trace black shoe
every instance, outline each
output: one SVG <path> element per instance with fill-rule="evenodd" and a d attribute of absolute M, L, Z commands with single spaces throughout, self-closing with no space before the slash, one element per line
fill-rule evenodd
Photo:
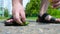
<path fill-rule="evenodd" d="M 53 18 L 53 17 L 49 20 L 47 20 L 44 18 L 50 14 L 45 13 L 44 15 L 43 13 L 43 16 L 38 15 L 38 20 L 37 18 L 36 22 L 48 23 L 60 23 L 60 22 L 56 21 L 56 18 Z"/>

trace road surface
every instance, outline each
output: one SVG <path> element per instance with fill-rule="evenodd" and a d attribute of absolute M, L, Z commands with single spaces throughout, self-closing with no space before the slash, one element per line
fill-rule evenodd
<path fill-rule="evenodd" d="M 2 21 L 0 21 L 0 34 L 60 34 L 60 24 L 45 24 L 37 23 L 34 21 L 28 21 L 31 23 L 27 26 L 4 26 L 4 22 Z"/>

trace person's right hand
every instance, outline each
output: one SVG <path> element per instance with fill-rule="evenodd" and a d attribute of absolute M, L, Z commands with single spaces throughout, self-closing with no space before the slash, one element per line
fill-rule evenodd
<path fill-rule="evenodd" d="M 15 21 L 19 24 L 23 25 L 23 22 L 24 24 L 26 20 L 25 13 L 24 9 L 20 2 L 21 1 L 14 0 L 13 3 L 13 9 L 12 14 Z"/>

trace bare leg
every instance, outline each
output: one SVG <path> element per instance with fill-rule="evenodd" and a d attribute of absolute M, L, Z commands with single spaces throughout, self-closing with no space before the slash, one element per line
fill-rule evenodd
<path fill-rule="evenodd" d="M 41 17 L 44 13 L 46 13 L 47 9 L 48 9 L 49 1 L 47 0 L 41 0 L 41 4 L 40 13 L 39 13 Z"/>
<path fill-rule="evenodd" d="M 48 0 L 42 0 L 41 4 L 40 13 L 39 12 L 40 16 L 41 18 L 46 12 L 48 8 L 49 2 Z M 45 17 L 44 18 L 45 20 L 50 21 L 52 18 L 53 21 L 60 22 L 60 19 L 53 19 L 52 16 L 48 15 Z M 39 17 L 37 21 L 41 20 Z"/>
<path fill-rule="evenodd" d="M 39 13 L 41 17 L 44 13 L 46 13 L 49 5 L 49 1 L 47 0 L 42 0 L 41 3 L 40 13 Z M 51 18 L 51 16 L 47 16 L 46 19 L 50 20 Z"/>

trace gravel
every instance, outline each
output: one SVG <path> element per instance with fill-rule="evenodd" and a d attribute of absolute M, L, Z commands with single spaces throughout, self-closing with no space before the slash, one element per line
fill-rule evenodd
<path fill-rule="evenodd" d="M 37 23 L 33 21 L 28 21 L 31 23 L 29 25 L 25 26 L 4 26 L 4 22 L 2 21 L 0 21 L 0 34 L 60 34 L 60 24 L 45 24 Z"/>

